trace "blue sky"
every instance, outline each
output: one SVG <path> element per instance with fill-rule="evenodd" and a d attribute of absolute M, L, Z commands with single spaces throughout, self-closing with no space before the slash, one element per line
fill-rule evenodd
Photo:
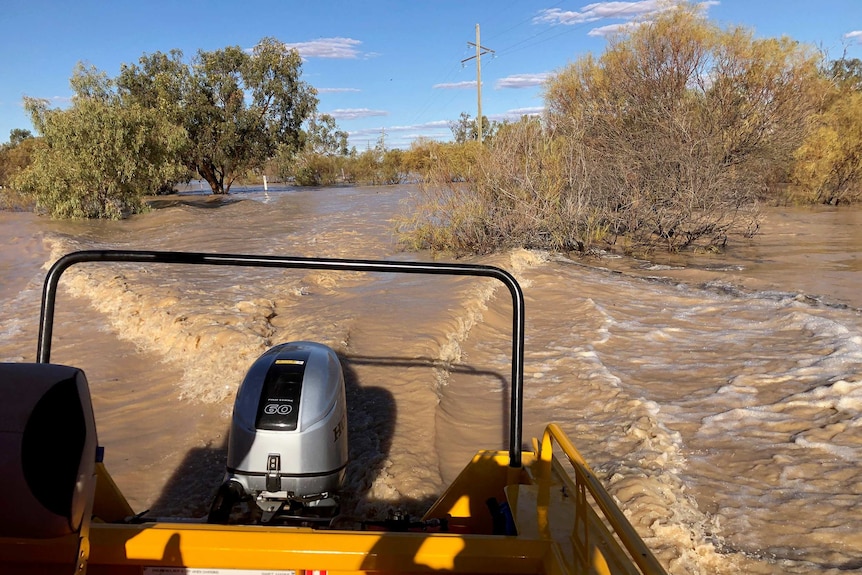
<path fill-rule="evenodd" d="M 470 0 L 264 1 L 184 0 L 112 1 L 4 0 L 0 12 L 0 142 L 7 142 L 11 128 L 33 129 L 21 105 L 23 95 L 49 99 L 55 107 L 67 105 L 71 94 L 69 79 L 77 61 L 91 64 L 113 77 L 124 63 L 136 62 L 142 54 L 180 48 L 189 59 L 199 50 L 215 50 L 232 44 L 251 49 L 262 37 L 271 36 L 297 48 L 303 56 L 303 78 L 319 90 L 319 112 L 332 114 L 360 152 L 383 135 L 387 147 L 406 147 L 419 136 L 445 140 L 452 136 L 448 124 L 463 112 L 476 116 L 477 103 L 475 59 L 461 62 L 474 55 L 475 27 L 480 24 L 482 46 L 495 51 L 482 57 L 482 113 L 491 119 L 503 120 L 542 110 L 542 79 L 588 52 L 600 54 L 606 45 L 606 34 L 630 20 L 655 10 L 662 0 L 590 3 L 570 0 Z M 704 2 L 709 17 L 723 25 L 744 25 L 761 37 L 786 35 L 826 50 L 831 58 L 838 58 L 846 48 L 848 56 L 862 58 L 862 0 L 725 0 Z"/>

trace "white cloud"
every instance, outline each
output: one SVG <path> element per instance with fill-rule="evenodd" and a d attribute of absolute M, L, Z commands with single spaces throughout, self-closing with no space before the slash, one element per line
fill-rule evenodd
<path fill-rule="evenodd" d="M 516 121 L 525 116 L 535 116 L 542 115 L 546 109 L 540 105 L 536 107 L 526 107 L 511 109 L 501 114 L 489 116 L 489 119 L 499 121 Z"/>
<path fill-rule="evenodd" d="M 295 48 L 302 58 L 355 59 L 361 55 L 357 47 L 363 42 L 350 38 L 335 37 L 333 38 L 320 38 L 312 41 L 293 43 L 284 43 L 287 48 Z"/>
<path fill-rule="evenodd" d="M 533 19 L 533 23 L 537 24 L 566 25 L 578 25 L 606 19 L 617 19 L 629 21 L 625 24 L 608 25 L 595 28 L 587 34 L 591 36 L 605 36 L 622 30 L 624 26 L 634 25 L 634 21 L 668 10 L 677 8 L 685 0 L 637 0 L 635 1 L 614 1 L 598 2 L 585 5 L 580 11 L 566 11 L 558 8 L 542 9 Z M 718 0 L 705 0 L 694 5 L 699 9 L 705 11 L 710 7 L 718 4 Z"/>
<path fill-rule="evenodd" d="M 537 115 L 543 113 L 545 109 L 543 106 L 538 106 L 534 107 L 525 107 L 513 109 L 507 112 L 508 115 L 516 115 L 519 117 L 525 115 Z"/>
<path fill-rule="evenodd" d="M 554 8 L 541 10 L 533 20 L 534 23 L 543 23 L 573 25 L 609 18 L 618 18 L 629 19 L 656 12 L 665 9 L 673 5 L 663 0 L 638 0 L 640 1 L 622 2 L 616 1 L 595 3 L 584 6 L 581 11 L 565 11 L 558 8 Z"/>
<path fill-rule="evenodd" d="M 378 128 L 372 128 L 356 130 L 348 130 L 347 132 L 349 137 L 352 138 L 364 136 L 369 136 L 374 135 L 379 136 L 384 128 L 380 127 Z"/>
<path fill-rule="evenodd" d="M 366 108 L 351 108 L 347 109 L 336 109 L 327 113 L 337 120 L 351 120 L 370 117 L 387 116 L 389 112 L 381 110 L 374 110 Z"/>
<path fill-rule="evenodd" d="M 856 31 L 852 31 L 844 34 L 844 38 L 850 40 L 854 40 L 858 43 L 862 43 L 862 30 L 858 30 Z"/>
<path fill-rule="evenodd" d="M 56 107 L 62 109 L 66 108 L 76 101 L 76 97 L 74 94 L 69 96 L 53 96 L 42 98 L 44 97 L 35 97 L 32 99 L 43 101 L 47 107 Z M 25 109 L 25 102 L 23 97 L 22 99 L 18 101 L 17 106 L 22 109 Z M 29 112 L 28 115 L 28 120 L 29 118 Z"/>
<path fill-rule="evenodd" d="M 393 131 L 412 131 L 432 129 L 439 129 L 444 128 L 448 130 L 449 126 L 449 122 L 444 120 L 439 120 L 437 121 L 433 121 L 420 124 L 400 126 L 393 126 L 387 129 Z"/>
<path fill-rule="evenodd" d="M 316 88 L 317 92 L 321 94 L 326 93 L 338 93 L 357 92 L 361 92 L 361 90 L 357 88 Z"/>
<path fill-rule="evenodd" d="M 435 84 L 432 88 L 439 89 L 461 89 L 474 88 L 478 85 L 476 79 L 471 81 L 465 81 L 453 83 L 445 83 Z"/>
<path fill-rule="evenodd" d="M 529 74 L 515 74 L 501 79 L 496 82 L 495 87 L 498 89 L 515 88 L 515 89 L 539 86 L 543 85 L 551 75 L 550 71 L 541 73 Z"/>
<path fill-rule="evenodd" d="M 630 30 L 648 22 L 645 19 L 644 21 L 632 22 L 632 21 L 614 24 L 611 24 L 591 29 L 587 35 L 595 37 L 597 36 L 604 37 L 611 36 L 618 33 Z"/>
<path fill-rule="evenodd" d="M 404 132 L 431 130 L 449 129 L 449 122 L 444 120 L 433 121 L 420 124 L 410 125 L 385 127 L 385 133 Z M 368 129 L 363 129 L 347 132 L 351 137 L 356 136 L 379 135 L 384 128 L 370 128 Z"/>

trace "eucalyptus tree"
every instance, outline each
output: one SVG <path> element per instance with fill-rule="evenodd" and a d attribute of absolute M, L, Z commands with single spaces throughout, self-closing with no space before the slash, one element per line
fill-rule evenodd
<path fill-rule="evenodd" d="M 315 114 L 308 121 L 304 149 L 313 154 L 329 156 L 348 156 L 348 133 L 339 129 L 334 118 L 327 114 Z"/>
<path fill-rule="evenodd" d="M 461 112 L 458 121 L 449 121 L 449 127 L 452 133 L 454 141 L 459 144 L 463 144 L 469 141 L 478 141 L 478 134 L 477 121 L 469 113 Z M 482 115 L 482 131 L 483 141 L 492 138 L 500 127 L 501 123 L 497 121 L 489 121 L 487 117 Z"/>
<path fill-rule="evenodd" d="M 302 150 L 297 154 L 291 146 L 282 146 L 276 158 L 282 177 L 293 177 L 297 185 L 310 186 L 331 185 L 346 179 L 345 168 L 348 163 L 348 133 L 339 129 L 334 118 L 327 114 L 314 114 L 308 119 L 303 137 Z"/>
<path fill-rule="evenodd" d="M 859 92 L 862 91 L 862 60 L 855 58 L 848 58 L 846 56 L 832 61 L 826 71 L 827 76 L 836 84 L 841 88 Z"/>
<path fill-rule="evenodd" d="M 23 141 L 33 137 L 33 134 L 27 129 L 16 128 L 11 130 L 10 129 L 9 145 L 16 146 L 23 142 Z"/>
<path fill-rule="evenodd" d="M 226 194 L 237 177 L 260 167 L 278 151 L 296 152 L 302 145 L 302 123 L 315 112 L 317 102 L 315 89 L 301 79 L 301 59 L 297 51 L 272 38 L 263 38 L 250 52 L 234 46 L 210 52 L 200 51 L 190 63 L 184 63 L 182 51 L 174 50 L 167 54 L 159 52 L 141 57 L 138 64 L 124 65 L 116 82 L 123 101 L 158 110 L 185 133 L 180 155 L 182 164 L 208 182 L 214 194 Z"/>

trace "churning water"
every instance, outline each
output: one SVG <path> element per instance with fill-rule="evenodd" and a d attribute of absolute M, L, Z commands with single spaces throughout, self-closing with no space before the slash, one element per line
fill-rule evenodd
<path fill-rule="evenodd" d="M 761 237 L 750 245 L 735 245 L 729 254 L 645 262 L 622 260 L 576 262 L 557 256 L 520 250 L 470 261 L 508 268 L 521 281 L 527 301 L 525 436 L 539 436 L 546 421 L 560 422 L 671 573 L 828 573 L 862 568 L 862 349 L 862 210 L 770 211 Z M 391 508 L 418 510 L 434 498 L 478 448 L 504 448 L 511 308 L 505 288 L 488 279 L 195 267 L 86 264 L 73 267 L 62 280 L 51 361 L 81 366 L 89 376 L 106 464 L 137 510 L 171 516 L 204 514 L 224 469 L 226 432 L 234 393 L 250 363 L 270 345 L 309 338 L 332 346 L 343 358 L 348 380 L 351 509 L 358 516 L 378 516 Z M 124 222 L 51 222 L 28 214 L 0 213 L 0 361 L 34 360 L 39 300 L 46 264 L 75 249 L 117 248 L 361 258 L 430 259 L 430 254 L 402 254 L 394 247 L 392 222 L 409 187 L 237 193 L 232 202 L 182 201 Z"/>

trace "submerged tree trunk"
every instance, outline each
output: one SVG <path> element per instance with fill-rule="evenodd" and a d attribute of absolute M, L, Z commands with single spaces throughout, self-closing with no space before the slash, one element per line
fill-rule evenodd
<path fill-rule="evenodd" d="M 215 169 L 214 165 L 207 163 L 194 167 L 199 174 L 211 187 L 211 192 L 215 195 L 223 195 L 227 193 L 227 191 L 224 186 L 224 174 Z"/>

